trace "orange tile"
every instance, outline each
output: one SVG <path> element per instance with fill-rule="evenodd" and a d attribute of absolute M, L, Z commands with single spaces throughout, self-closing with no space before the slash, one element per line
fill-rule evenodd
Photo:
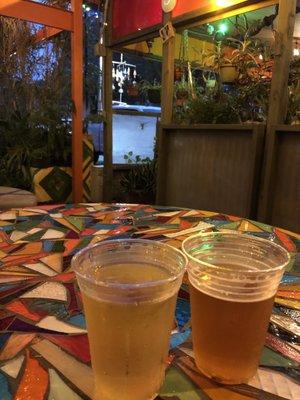
<path fill-rule="evenodd" d="M 37 360 L 30 355 L 29 350 L 26 350 L 26 364 L 24 373 L 17 390 L 15 395 L 14 400 L 43 400 L 47 390 L 49 383 L 49 378 L 48 374 L 45 369 L 41 366 Z"/>

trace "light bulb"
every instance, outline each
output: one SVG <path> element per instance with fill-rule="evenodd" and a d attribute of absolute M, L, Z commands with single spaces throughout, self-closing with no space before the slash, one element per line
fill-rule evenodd
<path fill-rule="evenodd" d="M 233 5 L 233 0 L 216 0 L 216 5 L 221 8 L 228 7 L 232 5 Z"/>
<path fill-rule="evenodd" d="M 293 55 L 297 57 L 300 56 L 300 52 L 299 48 L 294 48 L 293 53 Z"/>

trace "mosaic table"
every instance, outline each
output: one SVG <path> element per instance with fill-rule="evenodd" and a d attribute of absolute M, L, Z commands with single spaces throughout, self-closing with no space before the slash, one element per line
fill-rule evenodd
<path fill-rule="evenodd" d="M 186 281 L 181 286 L 176 311 L 176 323 L 172 332 L 170 362 L 165 383 L 158 399 L 171 400 L 236 400 L 259 399 L 265 400 L 300 399 L 299 371 L 300 351 L 300 276 L 299 272 L 300 260 L 296 250 L 300 248 L 300 235 L 232 216 L 203 211 L 136 205 L 83 204 L 76 207 L 69 205 L 55 205 L 0 212 L 0 400 L 70 400 L 91 399 L 93 383 L 88 342 L 80 295 L 73 273 L 70 268 L 70 261 L 75 252 L 88 245 L 105 239 L 139 237 L 163 241 L 179 248 L 184 237 L 200 230 L 236 230 L 272 240 L 282 245 L 293 255 L 294 261 L 285 275 L 277 295 L 260 367 L 257 374 L 248 384 L 226 387 L 212 382 L 196 371 L 192 356 L 189 298 Z"/>

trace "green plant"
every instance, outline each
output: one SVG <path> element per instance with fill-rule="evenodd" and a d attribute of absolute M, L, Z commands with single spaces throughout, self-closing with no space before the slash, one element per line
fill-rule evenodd
<path fill-rule="evenodd" d="M 154 81 L 153 83 L 149 82 L 150 81 L 143 80 L 140 84 L 140 93 L 146 95 L 147 95 L 149 90 L 153 90 L 161 92 L 161 83 L 160 83 L 155 80 Z"/>
<path fill-rule="evenodd" d="M 68 54 L 70 47 L 70 36 L 63 31 L 49 41 L 36 44 L 36 35 L 37 28 L 23 21 L 0 17 L 0 58 L 1 62 L 0 79 L 1 102 L 0 107 L 0 180 L 2 184 L 30 189 L 31 185 L 31 167 L 41 168 L 55 165 L 64 166 L 71 166 L 71 115 L 72 103 L 66 99 L 71 98 L 70 87 L 70 62 Z"/>
<path fill-rule="evenodd" d="M 248 75 L 248 70 L 253 67 L 258 67 L 258 57 L 260 53 L 258 51 L 258 44 L 259 42 L 252 39 L 248 39 L 247 35 L 243 41 L 233 38 L 228 38 L 227 40 L 231 46 L 234 45 L 238 47 L 233 51 L 231 56 L 229 60 L 231 64 L 237 67 L 240 75 Z"/>
<path fill-rule="evenodd" d="M 137 201 L 147 202 L 151 203 L 154 202 L 156 189 L 156 159 L 151 160 L 150 157 L 142 158 L 138 155 L 133 158 L 133 152 L 131 151 L 123 156 L 126 162 L 132 166 L 129 171 L 127 175 L 123 175 L 120 182 L 121 191 L 129 196 L 130 200 L 134 199 Z"/>

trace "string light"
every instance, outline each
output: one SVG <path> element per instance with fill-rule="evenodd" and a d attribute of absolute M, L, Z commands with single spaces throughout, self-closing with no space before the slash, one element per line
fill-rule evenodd
<path fill-rule="evenodd" d="M 294 48 L 293 53 L 294 56 L 296 57 L 300 56 L 300 52 L 299 48 Z"/>
<path fill-rule="evenodd" d="M 262 60 L 263 60 L 263 55 L 261 54 L 259 54 L 259 59 Z"/>
<path fill-rule="evenodd" d="M 220 24 L 219 28 L 219 32 L 224 35 L 225 35 L 225 34 L 228 30 L 228 28 L 226 24 L 225 23 L 221 23 L 223 24 Z"/>

